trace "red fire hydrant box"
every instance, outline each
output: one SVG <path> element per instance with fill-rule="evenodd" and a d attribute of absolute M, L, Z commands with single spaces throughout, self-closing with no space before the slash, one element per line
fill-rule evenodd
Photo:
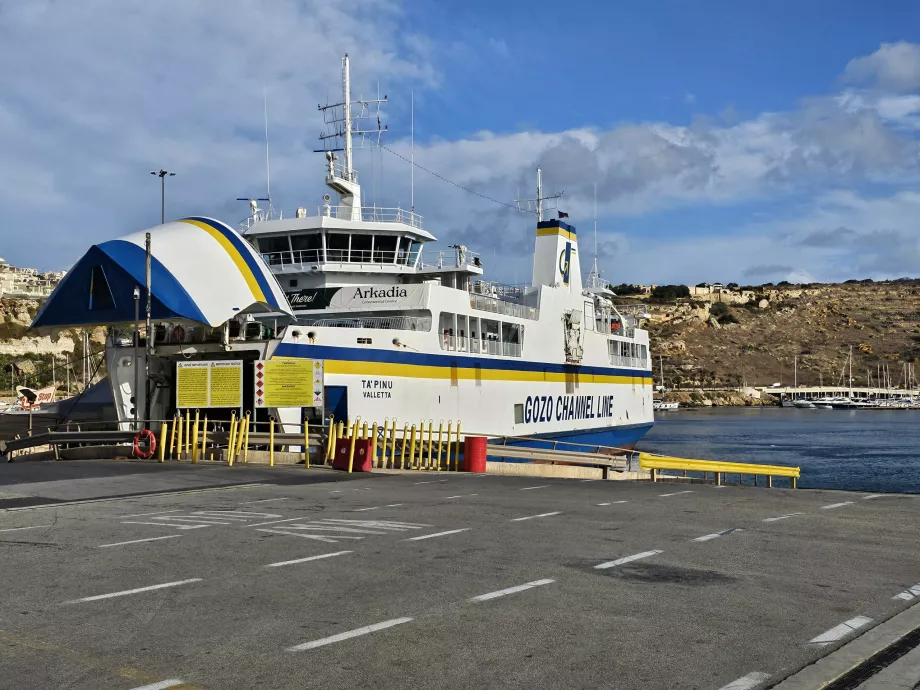
<path fill-rule="evenodd" d="M 369 472 L 372 470 L 371 445 L 371 439 L 354 439 L 354 453 L 352 467 L 352 472 Z M 335 456 L 332 465 L 334 469 L 348 471 L 350 448 L 351 450 L 352 439 L 348 438 L 336 439 Z"/>

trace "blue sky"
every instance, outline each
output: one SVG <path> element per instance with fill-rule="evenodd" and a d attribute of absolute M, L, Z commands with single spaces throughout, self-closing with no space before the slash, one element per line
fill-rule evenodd
<path fill-rule="evenodd" d="M 503 202 L 530 190 L 539 164 L 550 187 L 567 191 L 562 204 L 585 238 L 591 225 L 593 185 L 597 182 L 601 267 L 611 282 L 834 280 L 920 275 L 920 146 L 920 6 L 907 2 L 597 2 L 377 0 L 332 3 L 309 0 L 161 0 L 88 0 L 78 3 L 0 0 L 0 255 L 14 263 L 47 269 L 66 268 L 91 244 L 158 223 L 159 189 L 147 171 L 164 166 L 180 173 L 169 181 L 167 216 L 206 214 L 234 223 L 247 211 L 235 198 L 264 191 L 261 90 L 269 93 L 273 198 L 285 210 L 318 204 L 323 193 L 321 157 L 312 154 L 321 125 L 315 105 L 337 95 L 341 54 L 350 52 L 355 93 L 387 92 L 388 147 L 407 155 L 410 93 L 416 92 L 416 162 Z M 482 252 L 492 277 L 515 282 L 528 279 L 533 220 L 416 173 L 416 208 L 443 244 L 461 241 Z M 409 167 L 387 152 L 360 151 L 356 161 L 367 197 L 382 205 L 409 205 Z"/>

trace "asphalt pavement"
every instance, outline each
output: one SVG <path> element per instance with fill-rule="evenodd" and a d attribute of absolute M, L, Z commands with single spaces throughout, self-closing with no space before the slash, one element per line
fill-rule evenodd
<path fill-rule="evenodd" d="M 618 481 L 587 481 L 433 473 L 349 475 L 322 468 L 211 466 L 102 461 L 0 464 L 0 688 L 85 688 L 121 690 L 180 688 L 683 688 L 703 690 L 767 688 L 920 600 L 920 561 L 916 547 L 920 496 Z"/>

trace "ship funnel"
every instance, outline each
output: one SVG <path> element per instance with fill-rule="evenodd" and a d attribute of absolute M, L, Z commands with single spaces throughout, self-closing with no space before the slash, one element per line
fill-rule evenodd
<path fill-rule="evenodd" d="M 577 250 L 577 240 L 575 227 L 559 220 L 539 221 L 537 225 L 532 285 L 557 285 L 578 293 L 582 292 L 582 283 L 580 265 Z"/>

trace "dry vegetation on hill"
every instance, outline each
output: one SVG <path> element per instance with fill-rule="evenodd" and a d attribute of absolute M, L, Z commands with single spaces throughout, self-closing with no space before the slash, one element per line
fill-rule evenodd
<path fill-rule="evenodd" d="M 745 304 L 718 302 L 718 295 L 658 303 L 649 299 L 652 322 L 649 326 L 657 380 L 659 354 L 663 357 L 667 387 L 691 387 L 718 385 L 767 385 L 779 381 L 792 385 L 794 357 L 798 356 L 798 384 L 837 383 L 844 368 L 850 345 L 853 349 L 853 381 L 865 386 L 868 370 L 875 381 L 878 369 L 887 365 L 894 383 L 901 381 L 904 361 L 916 364 L 920 356 L 920 280 L 901 280 L 885 282 L 855 281 L 842 284 L 755 288 L 756 298 Z"/>

